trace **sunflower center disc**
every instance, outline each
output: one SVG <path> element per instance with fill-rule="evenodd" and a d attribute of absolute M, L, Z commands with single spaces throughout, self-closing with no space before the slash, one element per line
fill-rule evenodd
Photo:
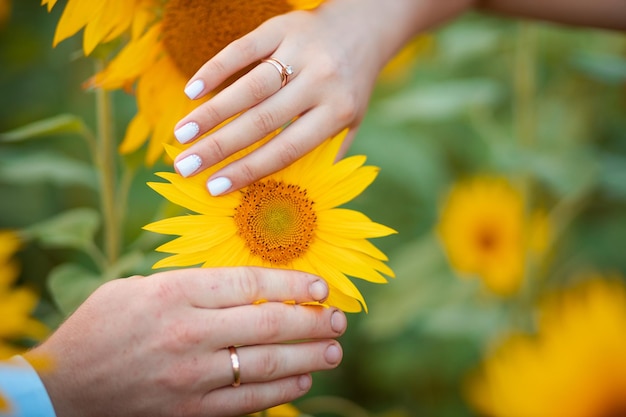
<path fill-rule="evenodd" d="M 243 193 L 242 202 L 235 210 L 234 218 L 239 234 L 244 240 L 250 252 L 275 265 L 285 265 L 304 254 L 313 240 L 317 217 L 313 207 L 313 203 L 299 186 L 280 182 L 272 180 L 252 184 Z"/>
<path fill-rule="evenodd" d="M 231 42 L 250 32 L 267 19 L 288 12 L 291 8 L 286 0 L 168 0 L 165 6 L 162 20 L 163 24 L 163 43 L 169 54 L 181 72 L 189 78 L 209 59 Z"/>

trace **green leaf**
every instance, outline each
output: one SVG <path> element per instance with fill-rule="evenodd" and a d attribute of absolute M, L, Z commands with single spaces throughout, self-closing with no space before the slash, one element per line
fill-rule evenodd
<path fill-rule="evenodd" d="M 25 230 L 26 236 L 40 241 L 43 246 L 51 248 L 73 248 L 82 250 L 93 246 L 94 237 L 101 223 L 100 215 L 96 210 L 89 208 L 78 208 L 63 213 L 55 217 L 40 223 L 36 224 Z"/>
<path fill-rule="evenodd" d="M 620 56 L 596 52 L 584 51 L 576 54 L 572 59 L 574 65 L 587 74 L 601 81 L 611 84 L 621 84 L 626 81 L 626 58 Z"/>
<path fill-rule="evenodd" d="M 7 132 L 0 133 L 0 142 L 20 142 L 49 135 L 63 133 L 72 133 L 85 134 L 87 131 L 85 124 L 79 117 L 71 114 L 63 114 L 46 119 L 40 120 Z"/>
<path fill-rule="evenodd" d="M 138 269 L 143 269 L 142 266 L 146 256 L 141 251 L 134 251 L 124 255 L 118 259 L 116 263 L 107 268 L 103 275 L 103 281 L 106 281 L 123 277 L 129 274 L 137 274 Z"/>
<path fill-rule="evenodd" d="M 50 183 L 58 185 L 78 185 L 97 190 L 98 186 L 96 172 L 91 165 L 70 158 L 62 154 L 48 151 L 34 152 L 30 151 L 26 153 L 20 153 L 14 152 L 0 156 L 0 177 L 3 182 L 17 184 Z"/>
<path fill-rule="evenodd" d="M 74 311 L 94 291 L 104 282 L 92 272 L 79 265 L 68 263 L 59 266 L 52 270 L 48 278 L 48 287 L 53 298 L 58 307 L 64 314 L 68 315 Z"/>
<path fill-rule="evenodd" d="M 387 123 L 413 122 L 417 120 L 438 121 L 448 120 L 463 114 L 474 107 L 492 105 L 501 100 L 504 94 L 503 88 L 497 81 L 485 78 L 474 78 L 432 83 L 415 87 L 404 91 L 381 102 L 378 107 L 378 116 Z"/>

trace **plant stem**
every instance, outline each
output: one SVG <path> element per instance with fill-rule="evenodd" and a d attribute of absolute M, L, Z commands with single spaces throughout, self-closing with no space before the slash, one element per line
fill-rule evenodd
<path fill-rule="evenodd" d="M 99 169 L 101 210 L 103 219 L 104 252 L 109 265 L 113 264 L 119 256 L 120 228 L 115 207 L 117 166 L 116 165 L 116 142 L 114 138 L 110 93 L 99 87 L 96 91 L 97 131 L 98 141 L 97 151 L 94 158 Z M 101 71 L 104 66 L 102 60 L 96 60 L 96 70 Z"/>
<path fill-rule="evenodd" d="M 515 117 L 514 119 L 516 136 L 520 144 L 524 147 L 532 147 L 535 141 L 536 131 L 536 125 L 535 98 L 536 91 L 535 68 L 535 28 L 532 23 L 524 23 L 519 23 L 515 62 L 514 81 L 515 101 L 514 105 Z"/>

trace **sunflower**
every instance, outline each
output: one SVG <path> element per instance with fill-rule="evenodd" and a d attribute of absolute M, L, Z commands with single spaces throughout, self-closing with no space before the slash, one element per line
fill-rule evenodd
<path fill-rule="evenodd" d="M 239 191 L 218 197 L 211 196 L 206 190 L 206 179 L 227 163 L 246 154 L 271 139 L 274 134 L 196 176 L 184 178 L 174 173 L 158 173 L 167 183 L 148 183 L 151 187 L 167 199 L 199 214 L 166 219 L 144 226 L 148 231 L 181 236 L 161 246 L 156 250 L 175 254 L 157 262 L 154 267 L 177 267 L 201 264 L 205 267 L 246 265 L 299 270 L 316 274 L 326 279 L 330 289 L 328 303 L 350 312 L 360 311 L 365 302 L 361 294 L 346 275 L 382 284 L 387 280 L 382 274 L 393 277 L 393 272 L 384 262 L 388 258 L 366 239 L 395 234 L 393 229 L 373 222 L 360 212 L 338 207 L 359 195 L 377 177 L 378 167 L 364 166 L 365 156 L 353 156 L 335 163 L 335 158 L 346 132 L 328 139 L 316 149 L 290 166 Z M 166 148 L 174 158 L 178 150 L 173 147 Z"/>
<path fill-rule="evenodd" d="M 291 404 L 283 404 L 278 406 L 270 408 L 263 413 L 259 412 L 251 414 L 250 413 L 250 417 L 260 417 L 264 416 L 269 417 L 297 417 L 303 414 L 295 407 Z"/>
<path fill-rule="evenodd" d="M 406 82 L 409 77 L 414 71 L 420 58 L 427 56 L 434 48 L 434 36 L 429 34 L 424 34 L 416 37 L 408 43 L 388 62 L 382 70 L 379 76 L 379 81 L 389 84 L 398 84 Z"/>
<path fill-rule="evenodd" d="M 12 5 L 12 1 L 10 0 L 0 0 L 0 29 L 4 28 L 5 24 L 7 23 L 10 18 Z"/>
<path fill-rule="evenodd" d="M 513 187 L 506 179 L 494 177 L 478 177 L 458 184 L 453 188 L 444 204 L 438 227 L 438 232 L 451 264 L 459 273 L 480 276 L 488 288 L 497 294 L 504 295 L 510 294 L 518 289 L 523 277 L 527 236 L 524 232 L 527 222 L 525 214 L 524 200 L 520 192 Z"/>
<path fill-rule="evenodd" d="M 552 296 L 540 307 L 537 335 L 514 335 L 500 345 L 469 380 L 467 393 L 471 403 L 484 414 L 494 417 L 504 416 L 511 417 L 614 417 L 626 415 L 626 290 L 622 277 L 605 277 L 596 275 L 559 294 Z"/>
<path fill-rule="evenodd" d="M 127 88 L 136 84 L 137 105 L 138 110 L 128 127 L 120 148 L 121 153 L 129 153 L 138 149 L 149 139 L 145 162 L 152 164 L 161 156 L 164 143 L 172 143 L 175 124 L 195 107 L 208 99 L 191 101 L 182 93 L 187 81 L 204 63 L 229 43 L 248 33 L 267 19 L 290 11 L 312 9 L 321 4 L 324 0 L 230 0 L 226 1 L 184 0 L 102 0 L 95 2 L 88 0 L 68 0 L 57 27 L 53 44 L 55 45 L 84 28 L 83 47 L 85 55 L 89 55 L 98 44 L 114 40 L 129 32 L 129 41 L 117 54 L 106 68 L 87 82 L 88 86 L 110 89 Z M 56 0 L 42 0 L 42 5 L 47 5 L 49 11 L 56 5 Z"/>
<path fill-rule="evenodd" d="M 47 335 L 48 330 L 42 323 L 30 317 L 38 302 L 38 298 L 33 291 L 25 287 L 15 287 L 14 284 L 19 274 L 19 266 L 11 259 L 21 245 L 18 235 L 12 231 L 5 230 L 0 232 L 0 318 L 0 359 L 8 358 L 13 355 L 21 353 L 24 349 L 10 342 L 21 339 L 41 340 Z"/>

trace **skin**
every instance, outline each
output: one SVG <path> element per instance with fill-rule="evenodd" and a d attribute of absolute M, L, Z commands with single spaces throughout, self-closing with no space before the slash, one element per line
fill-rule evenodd
<path fill-rule="evenodd" d="M 289 13 L 269 20 L 247 35 L 233 42 L 206 63 L 189 81 L 203 80 L 205 87 L 197 98 L 204 96 L 237 71 L 270 56 L 293 66 L 294 72 L 286 86 L 281 88 L 281 79 L 273 65 L 261 63 L 244 76 L 183 118 L 176 126 L 175 130 L 189 122 L 196 122 L 200 127 L 198 137 L 234 115 L 241 114 L 238 118 L 196 142 L 177 157 L 175 164 L 191 154 L 198 155 L 202 161 L 200 168 L 191 175 L 198 173 L 253 143 L 297 117 L 295 121 L 276 137 L 254 152 L 224 167 L 209 179 L 227 177 L 233 185 L 224 192 L 232 192 L 287 166 L 314 148 L 327 138 L 346 128 L 351 128 L 340 155 L 348 148 L 364 116 L 374 84 L 380 71 L 399 49 L 417 34 L 436 27 L 472 9 L 515 16 L 547 20 L 563 23 L 626 30 L 626 3 L 622 0 L 487 0 L 396 0 L 388 2 L 377 0 L 328 0 L 316 10 Z M 389 22 L 393 22 L 393 30 L 389 30 Z"/>
<path fill-rule="evenodd" d="M 230 416 L 243 415 L 293 400 L 305 394 L 311 387 L 311 372 L 335 368 L 341 362 L 342 350 L 335 338 L 343 334 L 347 324 L 345 314 L 333 308 L 284 304 L 284 299 L 299 302 L 322 301 L 327 297 L 328 288 L 322 279 L 302 272 L 246 267 L 235 268 L 189 269 L 159 273 L 148 277 L 134 277 L 112 281 L 99 288 L 58 329 L 51 337 L 25 356 L 32 361 L 41 358 L 52 359 L 51 369 L 39 373 L 49 394 L 58 417 L 127 416 Z M 241 374 L 241 386 L 232 387 L 234 377 L 227 346 L 238 346 Z M 257 305 L 251 304 L 261 298 L 268 301 Z"/>

